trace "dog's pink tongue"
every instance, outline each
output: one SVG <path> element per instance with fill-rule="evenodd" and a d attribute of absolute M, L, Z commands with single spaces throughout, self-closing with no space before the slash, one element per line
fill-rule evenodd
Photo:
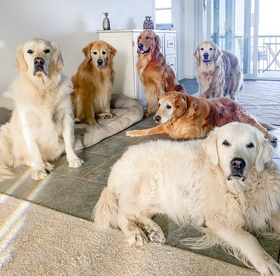
<path fill-rule="evenodd" d="M 104 67 L 102 65 L 98 65 L 98 69 L 99 67 L 100 69 Z"/>
<path fill-rule="evenodd" d="M 140 53 L 143 54 L 145 52 L 142 48 L 142 50 L 140 50 Z"/>

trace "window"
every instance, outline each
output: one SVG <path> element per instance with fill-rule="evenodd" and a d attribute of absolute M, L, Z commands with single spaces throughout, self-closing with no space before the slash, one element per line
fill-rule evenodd
<path fill-rule="evenodd" d="M 172 23 L 171 18 L 171 0 L 155 0 L 155 23 L 158 24 L 170 24 Z"/>

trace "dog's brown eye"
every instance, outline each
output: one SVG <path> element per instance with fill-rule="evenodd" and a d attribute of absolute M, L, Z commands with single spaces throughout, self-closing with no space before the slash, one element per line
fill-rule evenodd
<path fill-rule="evenodd" d="M 32 54 L 33 52 L 33 51 L 29 49 L 27 52 L 27 53 Z"/>
<path fill-rule="evenodd" d="M 214 49 L 213 48 L 209 48 L 210 51 Z"/>
<path fill-rule="evenodd" d="M 250 143 L 245 147 L 250 148 L 254 148 L 254 144 L 252 143 Z"/>
<path fill-rule="evenodd" d="M 44 53 L 50 53 L 50 51 L 51 50 L 48 49 L 44 50 Z"/>
<path fill-rule="evenodd" d="M 146 39 L 150 39 L 149 35 L 148 37 L 147 35 Z"/>
<path fill-rule="evenodd" d="M 93 52 L 94 55 L 97 55 L 97 52 Z"/>
<path fill-rule="evenodd" d="M 204 50 L 204 48 L 199 49 L 202 50 Z"/>
<path fill-rule="evenodd" d="M 102 54 L 105 55 L 106 53 L 106 51 L 102 51 Z"/>
<path fill-rule="evenodd" d="M 159 108 L 161 105 L 159 102 L 158 104 Z"/>
<path fill-rule="evenodd" d="M 167 110 L 168 109 L 171 109 L 171 106 L 170 105 L 166 105 Z"/>
<path fill-rule="evenodd" d="M 222 144 L 225 146 L 229 146 L 229 143 L 226 139 Z"/>

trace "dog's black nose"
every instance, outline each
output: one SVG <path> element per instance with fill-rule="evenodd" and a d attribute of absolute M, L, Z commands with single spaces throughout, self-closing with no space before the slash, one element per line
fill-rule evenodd
<path fill-rule="evenodd" d="M 203 55 L 205 59 L 207 59 L 209 55 L 208 53 L 204 53 Z"/>
<path fill-rule="evenodd" d="M 34 60 L 34 64 L 37 65 L 43 65 L 44 63 L 44 59 L 42 58 L 36 57 Z"/>
<path fill-rule="evenodd" d="M 245 161 L 241 158 L 234 158 L 230 163 L 231 167 L 237 170 L 242 170 L 245 166 L 246 165 Z"/>
<path fill-rule="evenodd" d="M 139 44 L 138 47 L 140 50 L 143 48 L 143 44 Z"/>
<path fill-rule="evenodd" d="M 156 122 L 160 122 L 161 118 L 158 114 L 157 116 L 154 117 L 154 119 Z"/>
<path fill-rule="evenodd" d="M 102 59 L 98 59 L 97 61 L 98 65 L 102 65 L 103 61 Z"/>

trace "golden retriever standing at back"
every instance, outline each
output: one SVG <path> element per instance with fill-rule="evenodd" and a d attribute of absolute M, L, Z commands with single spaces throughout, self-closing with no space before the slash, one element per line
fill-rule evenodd
<path fill-rule="evenodd" d="M 137 43 L 138 46 L 137 50 L 138 56 L 138 60 L 136 66 L 138 70 L 138 74 L 142 83 L 143 83 L 145 95 L 147 103 L 147 108 L 144 116 L 149 116 L 151 112 L 155 112 L 157 108 L 157 101 L 159 96 L 163 94 L 167 91 L 184 91 L 183 86 L 178 84 L 174 73 L 170 66 L 166 64 L 165 57 L 161 54 L 160 49 L 160 39 L 153 30 L 145 30 L 139 35 Z"/>
<path fill-rule="evenodd" d="M 231 99 L 236 100 L 235 95 L 238 92 L 243 90 L 243 75 L 240 68 L 237 57 L 233 54 L 224 50 L 220 50 L 218 46 L 211 41 L 204 41 L 197 46 L 194 55 L 197 61 L 196 68 L 196 73 L 197 79 L 199 86 L 199 92 L 201 97 L 210 98 L 215 98 L 222 97 L 228 95 Z"/>
<path fill-rule="evenodd" d="M 90 125 L 96 125 L 96 116 L 99 118 L 112 118 L 113 116 L 110 111 L 110 104 L 111 96 L 115 74 L 113 67 L 113 59 L 117 52 L 115 48 L 103 41 L 95 41 L 88 44 L 83 50 L 85 57 L 84 61 L 80 65 L 76 74 L 72 78 L 73 85 L 75 90 L 71 95 L 72 99 L 75 118 Z"/>

